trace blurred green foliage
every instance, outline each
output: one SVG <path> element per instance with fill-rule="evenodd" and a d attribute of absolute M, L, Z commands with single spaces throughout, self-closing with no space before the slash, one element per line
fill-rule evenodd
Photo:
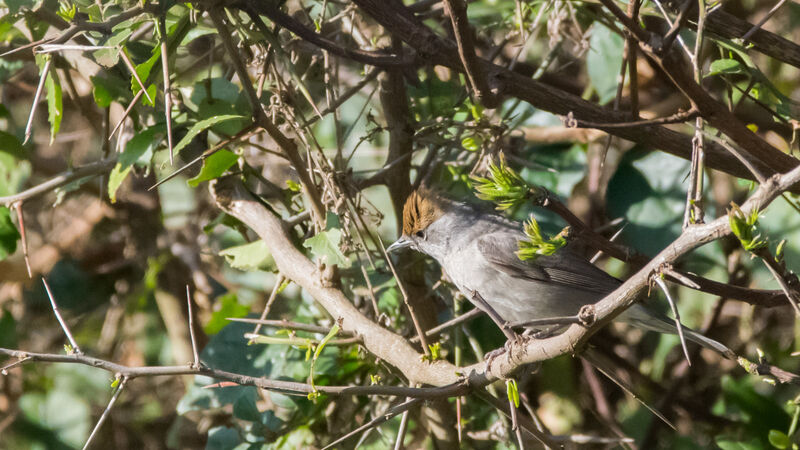
<path fill-rule="evenodd" d="M 185 286 L 191 283 L 203 365 L 246 375 L 325 385 L 405 385 L 406 379 L 358 345 L 324 345 L 325 334 L 264 327 L 263 335 L 324 341 L 318 346 L 247 343 L 254 326 L 230 322 L 227 318 L 258 317 L 280 277 L 268 246 L 231 217 L 219 212 L 206 192 L 207 182 L 232 174 L 242 178 L 272 212 L 295 223 L 288 231 L 297 247 L 316 263 L 335 267 L 332 278 L 363 313 L 404 336 L 414 335 L 403 297 L 374 240 L 392 241 L 397 235 L 397 209 L 382 181 L 359 184 L 385 169 L 393 132 L 378 82 L 370 78 L 332 113 L 320 114 L 376 69 L 323 52 L 261 16 L 266 28 L 238 8 L 221 11 L 249 71 L 261 104 L 309 162 L 328 211 L 324 227 L 303 219 L 310 209 L 299 179 L 274 143 L 262 134 L 221 144 L 254 127 L 252 103 L 202 3 L 71 0 L 0 0 L 0 53 L 58 34 L 74 24 L 94 24 L 70 42 L 95 47 L 33 54 L 30 49 L 0 57 L 0 197 L 10 196 L 87 163 L 112 158 L 111 170 L 76 180 L 23 204 L 34 276 L 45 275 L 82 348 L 89 354 L 130 366 L 186 364 L 178 359 L 185 340 Z M 517 221 L 536 214 L 529 228 L 535 255 L 565 223 L 529 201 L 540 187 L 558 196 L 610 235 L 621 229 L 617 241 L 651 256 L 666 248 L 681 232 L 690 162 L 652 149 L 604 138 L 529 139 L 525 131 L 564 127 L 560 118 L 509 97 L 494 111 L 472 101 L 464 75 L 440 66 L 403 67 L 412 153 L 406 181 L 430 184 L 457 198 L 473 200 L 476 183 L 480 199 L 496 201 Z M 642 398 L 677 420 L 680 431 L 670 430 L 609 382 L 599 381 L 611 411 L 603 417 L 578 359 L 565 356 L 544 362 L 537 373 L 523 373 L 505 393 L 516 403 L 528 403 L 552 433 L 612 436 L 616 430 L 636 439 L 641 448 L 796 448 L 799 409 L 796 387 L 771 385 L 713 356 L 684 371 L 676 337 L 641 333 L 617 324 L 598 336 L 598 344 L 618 354 L 620 368 L 637 375 Z M 206 377 L 131 379 L 94 445 L 122 448 L 288 449 L 321 447 L 387 410 L 388 398 L 292 395 L 218 383 Z M 617 95 L 624 40 L 618 23 L 594 2 L 469 1 L 468 15 L 483 48 L 497 52 L 494 60 L 599 104 L 610 105 Z M 81 365 L 22 364 L 0 380 L 1 448 L 81 448 L 113 393 L 112 374 Z M 735 42 L 710 36 L 703 85 L 732 108 L 766 112 L 768 118 L 747 115 L 750 129 L 791 149 L 791 120 L 798 120 L 796 71 Z M 0 347 L 61 353 L 65 341 L 41 284 L 28 282 L 15 207 L 0 205 Z M 697 328 L 712 324 L 712 336 L 747 354 L 761 348 L 770 363 L 794 372 L 800 365 L 793 353 L 800 328 L 785 308 L 761 309 L 677 287 L 683 322 Z M 389 48 L 380 28 L 338 2 L 308 1 L 278 2 L 291 16 L 346 48 Z M 711 278 L 761 288 L 776 288 L 764 266 L 742 255 L 733 239 L 708 243 L 678 263 L 682 269 Z M 789 268 L 800 261 L 800 218 L 796 196 L 788 194 L 755 217 L 731 217 L 747 250 L 760 245 L 754 219 L 765 235 L 786 240 L 783 253 Z M 503 344 L 503 335 L 483 316 L 437 338 L 434 357 L 469 364 Z M 467 396 L 460 409 L 465 448 L 512 448 L 514 436 L 505 417 L 476 397 Z M 438 323 L 453 317 L 455 291 L 431 260 L 409 255 L 398 269 L 412 274 Z M 335 329 L 335 320 L 296 284 L 281 284 L 268 316 Z M 720 216 L 731 200 L 741 204 L 752 183 L 709 171 L 704 187 L 706 217 Z M 342 445 L 378 450 L 393 446 L 402 420 L 398 416 Z M 643 109 L 674 100 L 666 80 L 643 72 L 640 95 Z M 175 166 L 169 164 L 162 66 L 162 38 L 166 43 L 173 107 L 169 110 Z M 433 448 L 429 425 L 414 412 L 405 435 L 408 447 Z M 790 4 L 772 25 L 796 42 L 799 5 Z M 752 20 L 765 14 L 758 2 L 740 2 L 733 8 Z M 445 37 L 449 23 L 432 10 L 424 22 Z M 624 278 L 631 269 L 615 260 L 599 261 L 613 275 Z M 25 138 L 34 94 L 41 80 L 44 92 Z M 651 1 L 642 8 L 645 23 L 661 17 Z M 152 189 L 183 165 L 194 161 L 186 172 Z M 111 130 L 129 105 L 130 113 L 110 141 Z M 654 293 L 643 301 L 666 311 Z M 501 150 L 509 159 L 492 165 Z M 143 12 L 116 20 L 135 7 Z M 129 58 L 139 79 L 133 76 L 124 59 Z M 163 13 L 166 30 L 155 24 Z M 693 45 L 694 33 L 681 33 Z"/>

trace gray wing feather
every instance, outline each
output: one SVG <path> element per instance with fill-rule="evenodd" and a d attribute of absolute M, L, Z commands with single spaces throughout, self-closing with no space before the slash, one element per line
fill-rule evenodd
<path fill-rule="evenodd" d="M 548 256 L 544 255 L 532 260 L 524 261 L 519 259 L 516 254 L 518 247 L 518 240 L 525 238 L 522 234 L 504 232 L 488 234 L 478 239 L 477 247 L 487 261 L 491 263 L 495 269 L 516 278 L 529 279 L 535 281 L 556 283 L 572 288 L 604 295 L 616 289 L 619 285 L 620 281 L 601 270 L 568 248 L 563 248 L 553 255 Z"/>

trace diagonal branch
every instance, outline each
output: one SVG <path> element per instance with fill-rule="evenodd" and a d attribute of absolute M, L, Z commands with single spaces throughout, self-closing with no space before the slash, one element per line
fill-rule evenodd
<path fill-rule="evenodd" d="M 599 0 L 619 20 L 623 23 L 639 42 L 640 47 L 666 74 L 709 124 L 724 133 L 753 156 L 768 166 L 771 173 L 780 173 L 787 167 L 796 167 L 799 161 L 774 147 L 744 126 L 726 107 L 715 99 L 701 86 L 694 80 L 693 71 L 678 51 L 661 46 L 664 41 L 658 36 L 643 29 L 635 23 L 611 0 Z"/>
<path fill-rule="evenodd" d="M 505 95 L 517 97 L 535 107 L 555 114 L 566 115 L 572 112 L 576 118 L 598 123 L 598 128 L 616 136 L 647 146 L 654 147 L 688 160 L 692 153 L 691 137 L 659 126 L 607 129 L 599 125 L 603 123 L 611 124 L 630 120 L 629 115 L 596 105 L 577 96 L 558 89 L 484 60 L 478 61 L 497 90 Z M 353 0 L 361 9 L 371 16 L 393 34 L 415 49 L 422 57 L 430 62 L 457 70 L 464 70 L 455 44 L 439 36 L 421 22 L 406 8 L 393 2 L 385 2 L 378 0 Z M 707 166 L 745 179 L 755 179 L 751 172 L 717 143 L 707 143 Z M 747 141 L 753 140 L 757 141 L 756 147 L 767 146 L 764 152 L 769 161 L 752 161 L 755 166 L 772 173 L 796 166 L 798 161 L 768 145 L 749 130 L 744 128 L 749 135 Z M 726 109 L 715 122 L 738 122 L 730 119 L 730 113 Z M 637 25 L 633 30 L 646 32 Z M 623 13 L 627 21 L 632 21 Z M 731 127 L 723 123 L 725 129 Z M 741 145 L 749 149 L 751 145 Z M 689 73 L 690 82 L 694 82 Z M 792 191 L 800 190 L 799 186 Z"/>
<path fill-rule="evenodd" d="M 316 222 L 322 223 L 325 219 L 325 209 L 310 173 L 304 169 L 306 165 L 299 153 L 295 142 L 287 137 L 269 118 L 265 112 L 244 64 L 239 55 L 239 51 L 232 41 L 230 33 L 226 26 L 218 9 L 214 9 L 208 12 L 217 29 L 233 64 L 244 90 L 250 101 L 257 124 L 263 128 L 277 144 L 287 157 L 296 170 L 305 194 L 309 198 Z"/>
<path fill-rule="evenodd" d="M 463 373 L 471 387 L 479 387 L 509 376 L 524 365 L 578 351 L 595 332 L 631 305 L 646 288 L 651 275 L 696 248 L 731 233 L 727 215 L 708 223 L 688 228 L 669 246 L 645 265 L 615 291 L 586 311 L 594 313 L 595 322 L 592 326 L 572 325 L 562 334 L 547 339 L 512 344 L 509 351 L 493 359 L 490 365 L 479 363 L 460 369 L 445 361 L 424 362 L 405 339 L 369 320 L 347 299 L 341 290 L 323 283 L 318 268 L 295 247 L 280 220 L 253 197 L 236 178 L 228 177 L 211 182 L 210 189 L 219 207 L 251 228 L 265 241 L 281 273 L 299 285 L 336 319 L 342 318 L 342 329 L 361 337 L 367 350 L 401 371 L 413 383 L 440 385 L 455 383 Z M 800 181 L 800 167 L 784 175 L 770 177 L 741 207 L 746 214 L 755 209 L 763 209 L 782 192 Z"/>
<path fill-rule="evenodd" d="M 479 62 L 472 37 L 473 31 L 470 26 L 467 16 L 467 6 L 464 0 L 444 0 L 445 11 L 450 18 L 460 58 L 471 87 L 477 100 L 486 107 L 491 109 L 497 107 L 501 99 L 490 90 L 485 70 Z"/>

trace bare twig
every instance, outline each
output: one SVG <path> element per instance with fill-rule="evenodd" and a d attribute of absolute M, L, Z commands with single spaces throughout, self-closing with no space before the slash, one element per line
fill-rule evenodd
<path fill-rule="evenodd" d="M 193 359 L 192 367 L 196 368 L 200 366 L 200 360 L 197 345 L 194 329 L 194 321 L 192 307 L 192 300 L 188 283 L 186 289 L 187 307 L 188 323 L 191 345 L 192 345 Z"/>
<path fill-rule="evenodd" d="M 25 136 L 23 141 L 23 145 L 29 141 L 32 132 L 33 122 L 36 110 L 44 88 L 45 83 L 52 61 L 52 57 L 47 57 L 41 73 L 39 83 L 36 90 L 26 126 L 25 132 Z"/>
<path fill-rule="evenodd" d="M 148 188 L 148 191 L 152 190 L 175 177 L 198 162 L 202 161 L 223 148 L 230 144 L 238 141 L 247 139 L 258 133 L 254 124 L 250 124 L 244 128 L 235 135 L 220 142 L 203 152 L 203 153 L 181 167 L 160 180 Z"/>
<path fill-rule="evenodd" d="M 402 413 L 401 421 L 395 441 L 394 450 L 402 450 L 404 446 L 403 445 L 409 418 L 409 410 L 407 409 Z M 407 402 L 412 399 L 406 398 Z"/>
<path fill-rule="evenodd" d="M 165 20 L 166 14 L 165 9 L 159 18 L 160 41 L 162 73 L 163 79 L 164 101 L 167 139 L 169 154 L 170 165 L 174 165 L 171 113 L 172 103 L 169 68 L 168 47 L 167 39 L 168 33 Z"/>
<path fill-rule="evenodd" d="M 683 225 L 684 228 L 696 223 L 702 223 L 704 219 L 704 211 L 702 204 L 705 162 L 705 142 L 703 133 L 704 121 L 702 117 L 698 116 L 695 122 L 695 135 L 692 141 L 693 147 L 689 185 Z M 704 40 L 704 36 L 706 12 L 705 0 L 698 0 L 698 17 L 697 32 L 694 52 L 692 60 L 693 70 L 696 83 L 701 84 L 703 79 L 702 68 L 702 51 Z M 690 4 L 693 0 L 687 0 L 686 5 Z M 688 9 L 687 7 L 682 13 Z"/>
<path fill-rule="evenodd" d="M 311 386 L 310 384 L 256 377 L 210 368 L 203 365 L 195 369 L 186 364 L 175 366 L 151 366 L 135 367 L 122 365 L 109 361 L 84 355 L 66 354 L 37 353 L 11 349 L 0 348 L 0 354 L 18 359 L 17 365 L 34 362 L 44 362 L 78 364 L 93 367 L 131 379 L 143 377 L 189 375 L 199 375 L 235 383 L 239 385 L 253 386 L 263 389 L 293 395 L 306 395 L 316 390 L 327 395 L 379 395 L 425 399 L 445 398 L 467 393 L 471 387 L 460 381 L 439 387 L 430 387 L 418 388 L 414 387 L 373 385 L 369 386 Z"/>
<path fill-rule="evenodd" d="M 683 26 L 685 25 L 688 20 L 690 11 L 694 0 L 684 0 L 684 2 L 677 18 L 668 31 L 664 36 L 661 47 L 658 51 L 663 52 L 669 51 L 670 47 Z"/>
<path fill-rule="evenodd" d="M 265 320 L 268 315 L 272 305 L 276 298 L 279 291 L 281 287 L 284 282 L 285 278 L 282 274 L 278 273 L 276 278 L 275 283 L 266 303 L 258 322 L 252 322 L 258 324 L 253 331 L 254 335 L 255 334 L 259 333 L 262 325 L 267 321 Z M 321 333 L 327 333 L 329 330 L 323 327 L 319 327 L 324 331 L 318 331 Z M 233 319 L 227 319 L 230 320 L 235 320 Z"/>
<path fill-rule="evenodd" d="M 778 10 L 781 7 L 785 4 L 787 0 L 781 0 L 761 19 L 746 33 L 740 38 L 744 41 L 748 41 L 752 35 L 762 27 Z"/>
<path fill-rule="evenodd" d="M 693 108 L 687 111 L 682 111 L 666 117 L 653 119 L 625 122 L 608 123 L 598 122 L 591 122 L 578 119 L 575 119 L 571 113 L 566 116 L 564 120 L 565 124 L 568 128 L 591 128 L 612 129 L 621 128 L 644 127 L 655 125 L 660 125 L 682 123 L 698 116 L 699 112 Z"/>
<path fill-rule="evenodd" d="M 140 87 L 140 91 L 144 93 L 148 100 L 151 104 L 155 104 L 154 100 L 150 96 L 133 63 L 130 59 L 125 50 L 124 46 L 118 46 L 119 55 L 125 64 Z"/>
<path fill-rule="evenodd" d="M 680 321 L 680 315 L 675 302 L 670 293 L 666 284 L 659 274 L 655 274 L 653 277 L 653 281 L 657 284 L 665 295 L 672 311 L 673 312 L 675 325 L 687 363 L 691 366 L 691 358 L 688 351 L 684 334 L 683 327 Z"/>
<path fill-rule="evenodd" d="M 438 334 L 447 329 L 454 327 L 471 320 L 479 316 L 484 312 L 476 308 L 469 311 L 426 331 L 425 335 L 430 337 Z M 419 341 L 418 335 L 410 338 L 411 343 Z"/>
<path fill-rule="evenodd" d="M 61 315 L 54 297 L 48 284 L 45 278 L 41 277 L 48 296 L 50 300 L 53 311 L 56 317 L 69 341 L 72 348 L 72 352 L 78 355 L 82 355 L 83 354 L 69 329 L 69 328 L 65 321 Z"/>
<path fill-rule="evenodd" d="M 391 259 L 387 253 L 380 236 L 378 236 L 381 248 L 388 265 L 392 273 L 396 280 L 398 286 L 408 310 L 413 323 L 423 351 L 426 356 L 430 356 L 430 351 L 424 331 L 421 326 L 417 317 L 413 306 L 409 300 L 407 292 L 401 279 L 398 275 Z"/>
<path fill-rule="evenodd" d="M 146 90 L 141 89 L 133 98 L 125 110 L 122 116 L 117 123 L 114 128 L 109 135 L 108 140 L 111 140 L 118 130 L 120 130 L 124 122 L 134 107 L 139 101 L 143 94 L 146 94 Z"/>
<path fill-rule="evenodd" d="M 122 377 L 117 388 L 108 403 L 107 406 L 103 412 L 83 447 L 83 450 L 86 450 L 90 445 L 97 432 L 103 424 L 118 398 L 122 392 L 128 380 L 126 377 Z"/>
<path fill-rule="evenodd" d="M 82 178 L 104 174 L 113 168 L 117 161 L 116 156 L 108 159 L 103 160 L 92 163 L 61 173 L 38 185 L 13 195 L 0 197 L 0 204 L 7 206 L 14 204 L 16 202 L 31 199 Z"/>
<path fill-rule="evenodd" d="M 22 208 L 23 204 L 23 201 L 19 201 L 14 204 L 17 216 L 19 228 L 20 237 L 24 260 L 26 265 L 27 272 L 30 278 L 32 278 L 32 272 L 29 255 L 28 246 L 26 235 L 26 230 L 24 222 L 24 216 Z"/>
<path fill-rule="evenodd" d="M 484 67 L 478 61 L 472 37 L 473 33 L 467 17 L 467 6 L 464 0 L 444 0 L 445 10 L 450 19 L 458 48 L 458 52 L 470 85 L 474 92 L 476 99 L 487 108 L 495 108 L 499 103 L 500 99 L 490 88 Z"/>
<path fill-rule="evenodd" d="M 310 333 L 323 334 L 327 334 L 331 328 L 322 326 L 284 320 L 271 320 L 247 318 L 226 318 L 226 320 L 243 323 L 257 324 L 263 326 L 310 332 Z M 344 331 L 340 331 L 341 334 L 350 335 L 350 333 Z M 255 335 L 260 329 L 257 329 L 258 331 L 252 331 Z"/>
<path fill-rule="evenodd" d="M 415 399 L 409 400 L 390 408 L 380 415 L 374 418 L 368 422 L 337 439 L 323 448 L 323 450 L 329 449 L 362 432 L 377 426 L 389 420 L 399 414 L 403 413 L 421 402 L 421 399 L 417 398 Z"/>

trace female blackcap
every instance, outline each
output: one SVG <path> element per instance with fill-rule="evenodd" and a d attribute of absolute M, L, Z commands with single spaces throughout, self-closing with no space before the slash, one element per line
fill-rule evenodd
<path fill-rule="evenodd" d="M 566 246 L 551 255 L 542 255 L 532 260 L 523 261 L 517 256 L 518 242 L 526 238 L 521 225 L 466 203 L 454 201 L 428 189 L 420 189 L 411 194 L 404 205 L 402 236 L 386 250 L 393 251 L 406 247 L 434 257 L 457 288 L 478 307 L 487 312 L 483 301 L 506 323 L 517 323 L 557 317 L 575 316 L 583 305 L 595 303 L 617 288 L 622 283 L 595 266 Z M 677 328 L 670 319 L 635 303 L 616 318 L 642 329 L 671 334 L 677 333 Z M 730 358 L 735 354 L 724 345 L 684 327 L 683 332 L 686 338 Z"/>

